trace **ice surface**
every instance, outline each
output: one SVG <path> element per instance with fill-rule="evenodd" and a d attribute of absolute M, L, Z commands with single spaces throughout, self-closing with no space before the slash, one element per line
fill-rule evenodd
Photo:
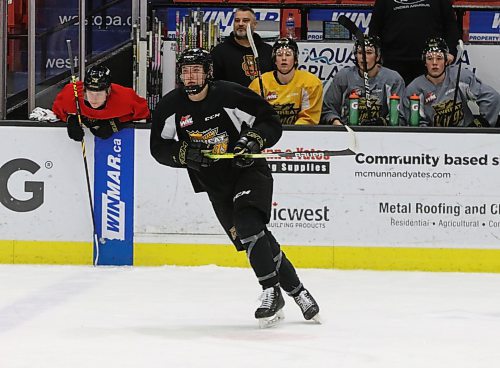
<path fill-rule="evenodd" d="M 357 368 L 484 368 L 497 367 L 500 361 L 500 274 L 484 274 L 349 271 L 298 269 L 300 276 L 320 305 L 323 325 L 304 321 L 299 309 L 291 298 L 286 297 L 285 320 L 278 328 L 261 330 L 253 316 L 260 290 L 250 269 L 224 268 L 214 266 L 198 267 L 104 267 L 0 265 L 0 368 L 61 368 L 189 367 L 274 368 L 310 367 Z"/>

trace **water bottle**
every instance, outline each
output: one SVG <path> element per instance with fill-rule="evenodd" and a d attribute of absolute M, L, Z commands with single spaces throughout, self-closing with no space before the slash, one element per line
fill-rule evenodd
<path fill-rule="evenodd" d="M 393 93 L 390 97 L 390 111 L 389 118 L 391 127 L 392 126 L 398 126 L 399 124 L 399 113 L 400 97 L 395 93 Z"/>
<path fill-rule="evenodd" d="M 413 126 L 419 126 L 420 118 L 420 112 L 419 114 L 420 106 L 420 99 L 418 95 L 414 94 L 410 97 L 410 125 Z"/>
<path fill-rule="evenodd" d="M 288 17 L 286 21 L 286 37 L 290 38 L 295 39 L 295 21 L 294 17 L 292 13 L 289 13 Z"/>
<path fill-rule="evenodd" d="M 359 97 L 355 91 L 353 91 L 349 96 L 349 125 L 358 125 L 359 123 Z"/>

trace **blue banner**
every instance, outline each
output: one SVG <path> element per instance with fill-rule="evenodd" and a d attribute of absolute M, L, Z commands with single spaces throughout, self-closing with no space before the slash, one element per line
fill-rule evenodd
<path fill-rule="evenodd" d="M 70 68 L 70 62 L 68 57 L 66 39 L 72 40 L 72 46 L 77 66 L 78 44 L 78 32 L 79 26 L 78 22 L 66 28 L 61 29 L 53 33 L 44 34 L 47 31 L 52 30 L 78 17 L 78 0 L 46 0 L 37 6 L 37 12 L 36 33 L 45 35 L 37 41 L 37 57 L 41 56 L 43 47 L 44 65 L 44 70 L 48 78 Z M 106 5 L 106 0 L 97 0 L 92 3 L 92 9 L 87 9 L 86 29 L 91 30 L 86 34 L 87 54 L 93 55 L 105 52 L 130 39 L 132 26 L 131 9 L 131 0 L 125 0 L 91 16 L 88 15 L 96 9 Z"/>
<path fill-rule="evenodd" d="M 234 18 L 234 8 L 194 8 L 167 8 L 166 20 L 167 30 L 169 33 L 169 37 L 174 37 L 176 28 L 176 13 L 179 12 L 179 18 L 181 19 L 190 14 L 190 11 L 203 11 L 203 22 L 208 22 L 213 21 L 220 29 L 223 36 L 229 35 L 233 28 Z M 271 21 L 276 22 L 280 21 L 280 9 L 254 9 L 257 21 Z M 157 12 L 157 17 L 161 19 L 161 12 Z"/>
<path fill-rule="evenodd" d="M 133 246 L 134 172 L 134 129 L 127 128 L 116 133 L 110 138 L 105 140 L 95 137 L 94 188 L 94 201 L 96 228 L 99 240 L 98 259 L 97 265 L 133 265 Z M 94 255 L 94 262 L 97 255 L 97 251 Z"/>
<path fill-rule="evenodd" d="M 469 41 L 474 42 L 500 42 L 500 12 L 490 11 L 470 11 Z"/>

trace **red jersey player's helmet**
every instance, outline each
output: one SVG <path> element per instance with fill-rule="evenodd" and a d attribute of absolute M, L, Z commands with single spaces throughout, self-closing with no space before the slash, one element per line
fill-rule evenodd
<path fill-rule="evenodd" d="M 206 50 L 202 48 L 194 48 L 192 49 L 187 49 L 182 52 L 177 61 L 177 68 L 176 72 L 178 80 L 187 94 L 197 94 L 202 91 L 205 86 L 211 81 L 213 80 L 213 62 L 210 53 Z M 188 86 L 184 84 L 181 77 L 182 71 L 182 67 L 189 65 L 202 65 L 205 75 L 205 77 L 201 84 L 191 85 Z"/>
<path fill-rule="evenodd" d="M 443 53 L 444 57 L 445 62 L 446 61 L 449 53 L 449 49 L 447 44 L 445 40 L 443 38 L 437 37 L 430 37 L 426 42 L 424 48 L 422 52 L 422 60 L 425 64 L 426 61 L 426 57 L 427 53 L 432 52 L 439 52 Z"/>
<path fill-rule="evenodd" d="M 292 39 L 290 38 L 279 38 L 274 44 L 272 50 L 272 61 L 274 66 L 276 62 L 276 54 L 279 49 L 283 48 L 287 48 L 291 50 L 293 52 L 294 56 L 294 67 L 296 68 L 298 65 L 298 57 L 299 51 L 297 43 Z"/>
<path fill-rule="evenodd" d="M 94 91 L 101 91 L 106 90 L 110 87 L 111 83 L 111 72 L 107 67 L 103 66 L 91 66 L 87 71 L 84 80 L 84 85 L 87 90 Z"/>

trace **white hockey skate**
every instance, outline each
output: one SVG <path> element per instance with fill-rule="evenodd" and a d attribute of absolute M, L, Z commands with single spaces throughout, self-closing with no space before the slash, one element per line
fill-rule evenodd
<path fill-rule="evenodd" d="M 276 326 L 278 323 L 284 319 L 284 313 L 282 309 L 285 303 L 279 286 L 274 286 L 269 288 L 264 289 L 261 295 L 260 299 L 262 302 L 255 312 L 255 318 L 258 320 L 260 328 L 268 328 Z"/>
<path fill-rule="evenodd" d="M 315 300 L 312 296 L 308 291 L 309 290 L 304 289 L 299 295 L 294 297 L 295 301 L 302 311 L 303 315 L 306 320 L 312 320 L 316 323 L 321 324 L 321 319 L 319 315 L 319 307 Z"/>

